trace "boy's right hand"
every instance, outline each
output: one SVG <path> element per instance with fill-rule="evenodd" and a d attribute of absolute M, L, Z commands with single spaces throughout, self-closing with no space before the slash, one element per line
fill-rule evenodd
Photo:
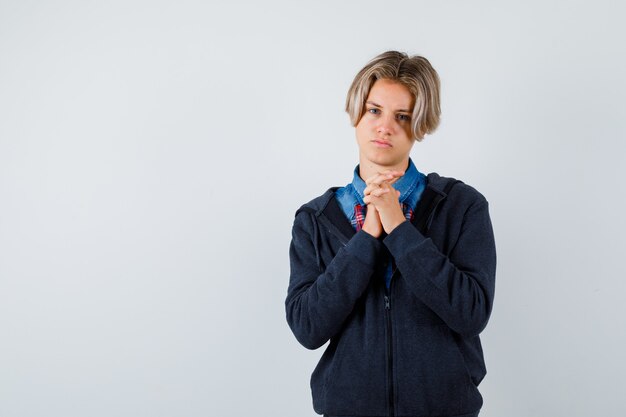
<path fill-rule="evenodd" d="M 373 205 L 368 205 L 367 210 L 366 216 L 362 228 L 362 230 L 373 236 L 374 238 L 378 238 L 382 235 L 383 228 L 378 212 Z"/>

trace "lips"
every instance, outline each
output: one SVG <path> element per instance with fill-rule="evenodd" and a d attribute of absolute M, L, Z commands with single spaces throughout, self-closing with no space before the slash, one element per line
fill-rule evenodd
<path fill-rule="evenodd" d="M 392 144 L 388 141 L 387 141 L 380 139 L 375 139 L 371 141 L 373 142 L 375 146 L 383 148 L 391 148 L 392 146 Z"/>

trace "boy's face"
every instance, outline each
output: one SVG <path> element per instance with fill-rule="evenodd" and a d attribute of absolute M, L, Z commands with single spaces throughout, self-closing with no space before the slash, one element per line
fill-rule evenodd
<path fill-rule="evenodd" d="M 372 163 L 378 166 L 393 168 L 408 161 L 410 151 L 415 141 L 412 137 L 411 130 L 411 118 L 415 100 L 413 96 L 405 86 L 397 82 L 385 79 L 378 79 L 373 85 L 366 100 L 365 106 L 366 110 L 356 127 L 356 135 L 361 163 Z"/>

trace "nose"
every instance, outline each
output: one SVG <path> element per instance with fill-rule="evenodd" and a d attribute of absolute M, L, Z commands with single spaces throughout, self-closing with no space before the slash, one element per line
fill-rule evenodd
<path fill-rule="evenodd" d="M 386 115 L 379 118 L 379 122 L 377 128 L 377 133 L 383 135 L 391 135 L 394 131 L 396 121 L 393 115 Z"/>

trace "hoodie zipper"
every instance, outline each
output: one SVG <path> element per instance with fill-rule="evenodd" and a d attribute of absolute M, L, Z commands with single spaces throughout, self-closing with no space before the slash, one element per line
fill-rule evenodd
<path fill-rule="evenodd" d="M 387 324 L 387 350 L 388 386 L 388 395 L 389 417 L 395 417 L 394 398 L 393 369 L 393 348 L 392 339 L 393 335 L 392 331 L 391 310 L 391 290 L 394 281 L 395 269 L 392 273 L 392 275 L 389 289 L 385 288 L 384 302 L 385 304 L 385 312 Z"/>

